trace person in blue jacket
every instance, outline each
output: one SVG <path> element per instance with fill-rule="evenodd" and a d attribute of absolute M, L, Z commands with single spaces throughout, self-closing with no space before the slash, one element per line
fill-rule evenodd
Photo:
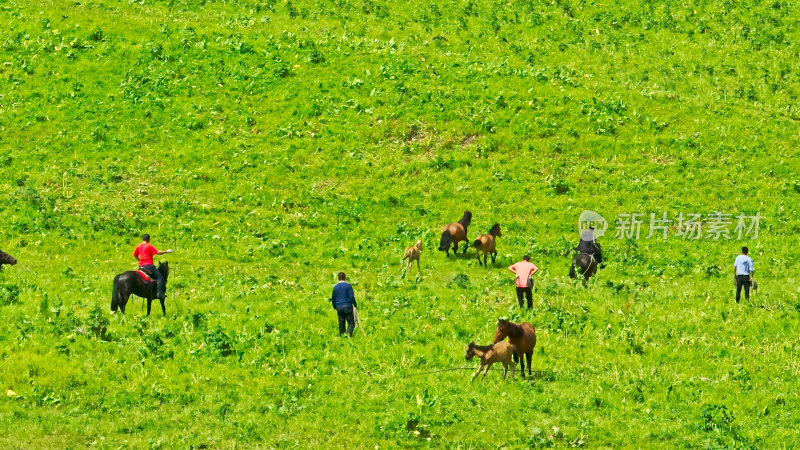
<path fill-rule="evenodd" d="M 344 272 L 338 273 L 338 282 L 333 288 L 331 300 L 333 307 L 337 312 L 338 317 L 339 331 L 341 336 L 345 331 L 345 322 L 347 322 L 347 333 L 352 336 L 355 325 L 354 308 L 357 308 L 357 306 L 352 286 L 346 282 L 346 277 Z"/>

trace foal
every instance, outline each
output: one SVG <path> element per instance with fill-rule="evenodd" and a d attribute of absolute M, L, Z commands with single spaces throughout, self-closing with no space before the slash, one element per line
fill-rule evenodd
<path fill-rule="evenodd" d="M 418 271 L 421 271 L 420 266 L 420 256 L 422 248 L 422 241 L 418 240 L 414 246 L 408 247 L 405 250 L 404 255 L 402 260 L 408 259 L 407 265 L 404 270 L 408 270 L 408 268 L 412 266 L 413 261 L 416 260 L 418 267 Z"/>
<path fill-rule="evenodd" d="M 512 357 L 515 353 L 515 347 L 510 343 L 505 341 L 486 346 L 476 346 L 474 341 L 469 343 L 465 358 L 470 361 L 474 356 L 478 356 L 481 360 L 481 365 L 473 376 L 471 382 L 475 379 L 484 367 L 486 367 L 482 378 L 483 380 L 493 364 L 500 361 L 504 367 L 503 377 L 505 380 L 510 365 L 512 373 L 512 380 L 514 376 L 515 365 L 512 361 Z"/>
<path fill-rule="evenodd" d="M 473 246 L 477 249 L 477 254 L 479 265 L 481 262 L 480 253 L 483 252 L 484 259 L 482 264 L 487 268 L 487 254 L 491 254 L 493 264 L 494 264 L 497 256 L 496 247 L 496 238 L 502 236 L 499 224 L 495 223 L 490 230 L 488 234 L 481 235 L 473 242 Z"/>

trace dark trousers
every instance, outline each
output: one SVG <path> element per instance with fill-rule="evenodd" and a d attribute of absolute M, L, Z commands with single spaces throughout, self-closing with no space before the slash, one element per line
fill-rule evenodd
<path fill-rule="evenodd" d="M 346 332 L 351 336 L 352 336 L 355 325 L 354 313 L 352 307 L 347 309 L 337 309 L 338 320 L 339 330 L 340 335 L 345 333 L 345 321 L 347 324 L 347 328 Z"/>
<path fill-rule="evenodd" d="M 159 298 L 163 296 L 165 292 L 165 282 L 164 278 L 154 265 L 145 265 L 138 268 L 147 273 L 152 279 L 156 281 L 157 285 L 157 297 Z"/>
<path fill-rule="evenodd" d="M 529 285 L 528 287 L 516 287 L 516 292 L 519 305 L 521 308 L 524 306 L 523 299 L 523 294 L 527 300 L 527 307 L 532 309 L 532 286 Z"/>
<path fill-rule="evenodd" d="M 737 275 L 736 280 L 736 302 L 739 303 L 740 301 L 740 296 L 742 288 L 744 286 L 745 295 L 745 299 L 749 301 L 749 295 L 751 284 L 750 279 L 750 275 Z"/>

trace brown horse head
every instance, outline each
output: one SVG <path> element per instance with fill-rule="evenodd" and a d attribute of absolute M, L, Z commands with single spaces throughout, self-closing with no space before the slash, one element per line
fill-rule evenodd
<path fill-rule="evenodd" d="M 496 332 L 494 339 L 494 343 L 497 343 L 503 340 L 508 336 L 509 332 L 509 328 L 510 322 L 504 319 L 499 319 L 498 322 Z"/>
<path fill-rule="evenodd" d="M 8 254 L 2 251 L 0 251 L 0 269 L 2 269 L 2 265 L 4 264 L 13 265 L 17 264 L 17 260 L 15 258 Z"/>
<path fill-rule="evenodd" d="M 492 227 L 489 232 L 489 234 L 495 237 L 502 237 L 502 235 L 499 224 L 495 223 Z"/>
<path fill-rule="evenodd" d="M 475 349 L 475 345 L 474 341 L 473 341 L 468 344 L 465 357 L 466 360 L 470 360 L 475 356 L 476 356 L 474 351 Z"/>
<path fill-rule="evenodd" d="M 472 215 L 471 211 L 467 210 L 466 210 L 462 218 L 458 223 L 459 223 L 466 229 L 471 223 Z"/>

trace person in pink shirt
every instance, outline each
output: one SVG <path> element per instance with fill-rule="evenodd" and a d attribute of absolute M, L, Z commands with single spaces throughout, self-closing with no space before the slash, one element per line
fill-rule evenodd
<path fill-rule="evenodd" d="M 516 292 L 520 308 L 524 307 L 523 300 L 523 294 L 527 300 L 527 307 L 532 309 L 532 292 L 533 282 L 531 277 L 539 270 L 534 264 L 530 262 L 530 255 L 525 255 L 522 261 L 516 263 L 508 268 L 508 269 L 516 274 Z"/>

